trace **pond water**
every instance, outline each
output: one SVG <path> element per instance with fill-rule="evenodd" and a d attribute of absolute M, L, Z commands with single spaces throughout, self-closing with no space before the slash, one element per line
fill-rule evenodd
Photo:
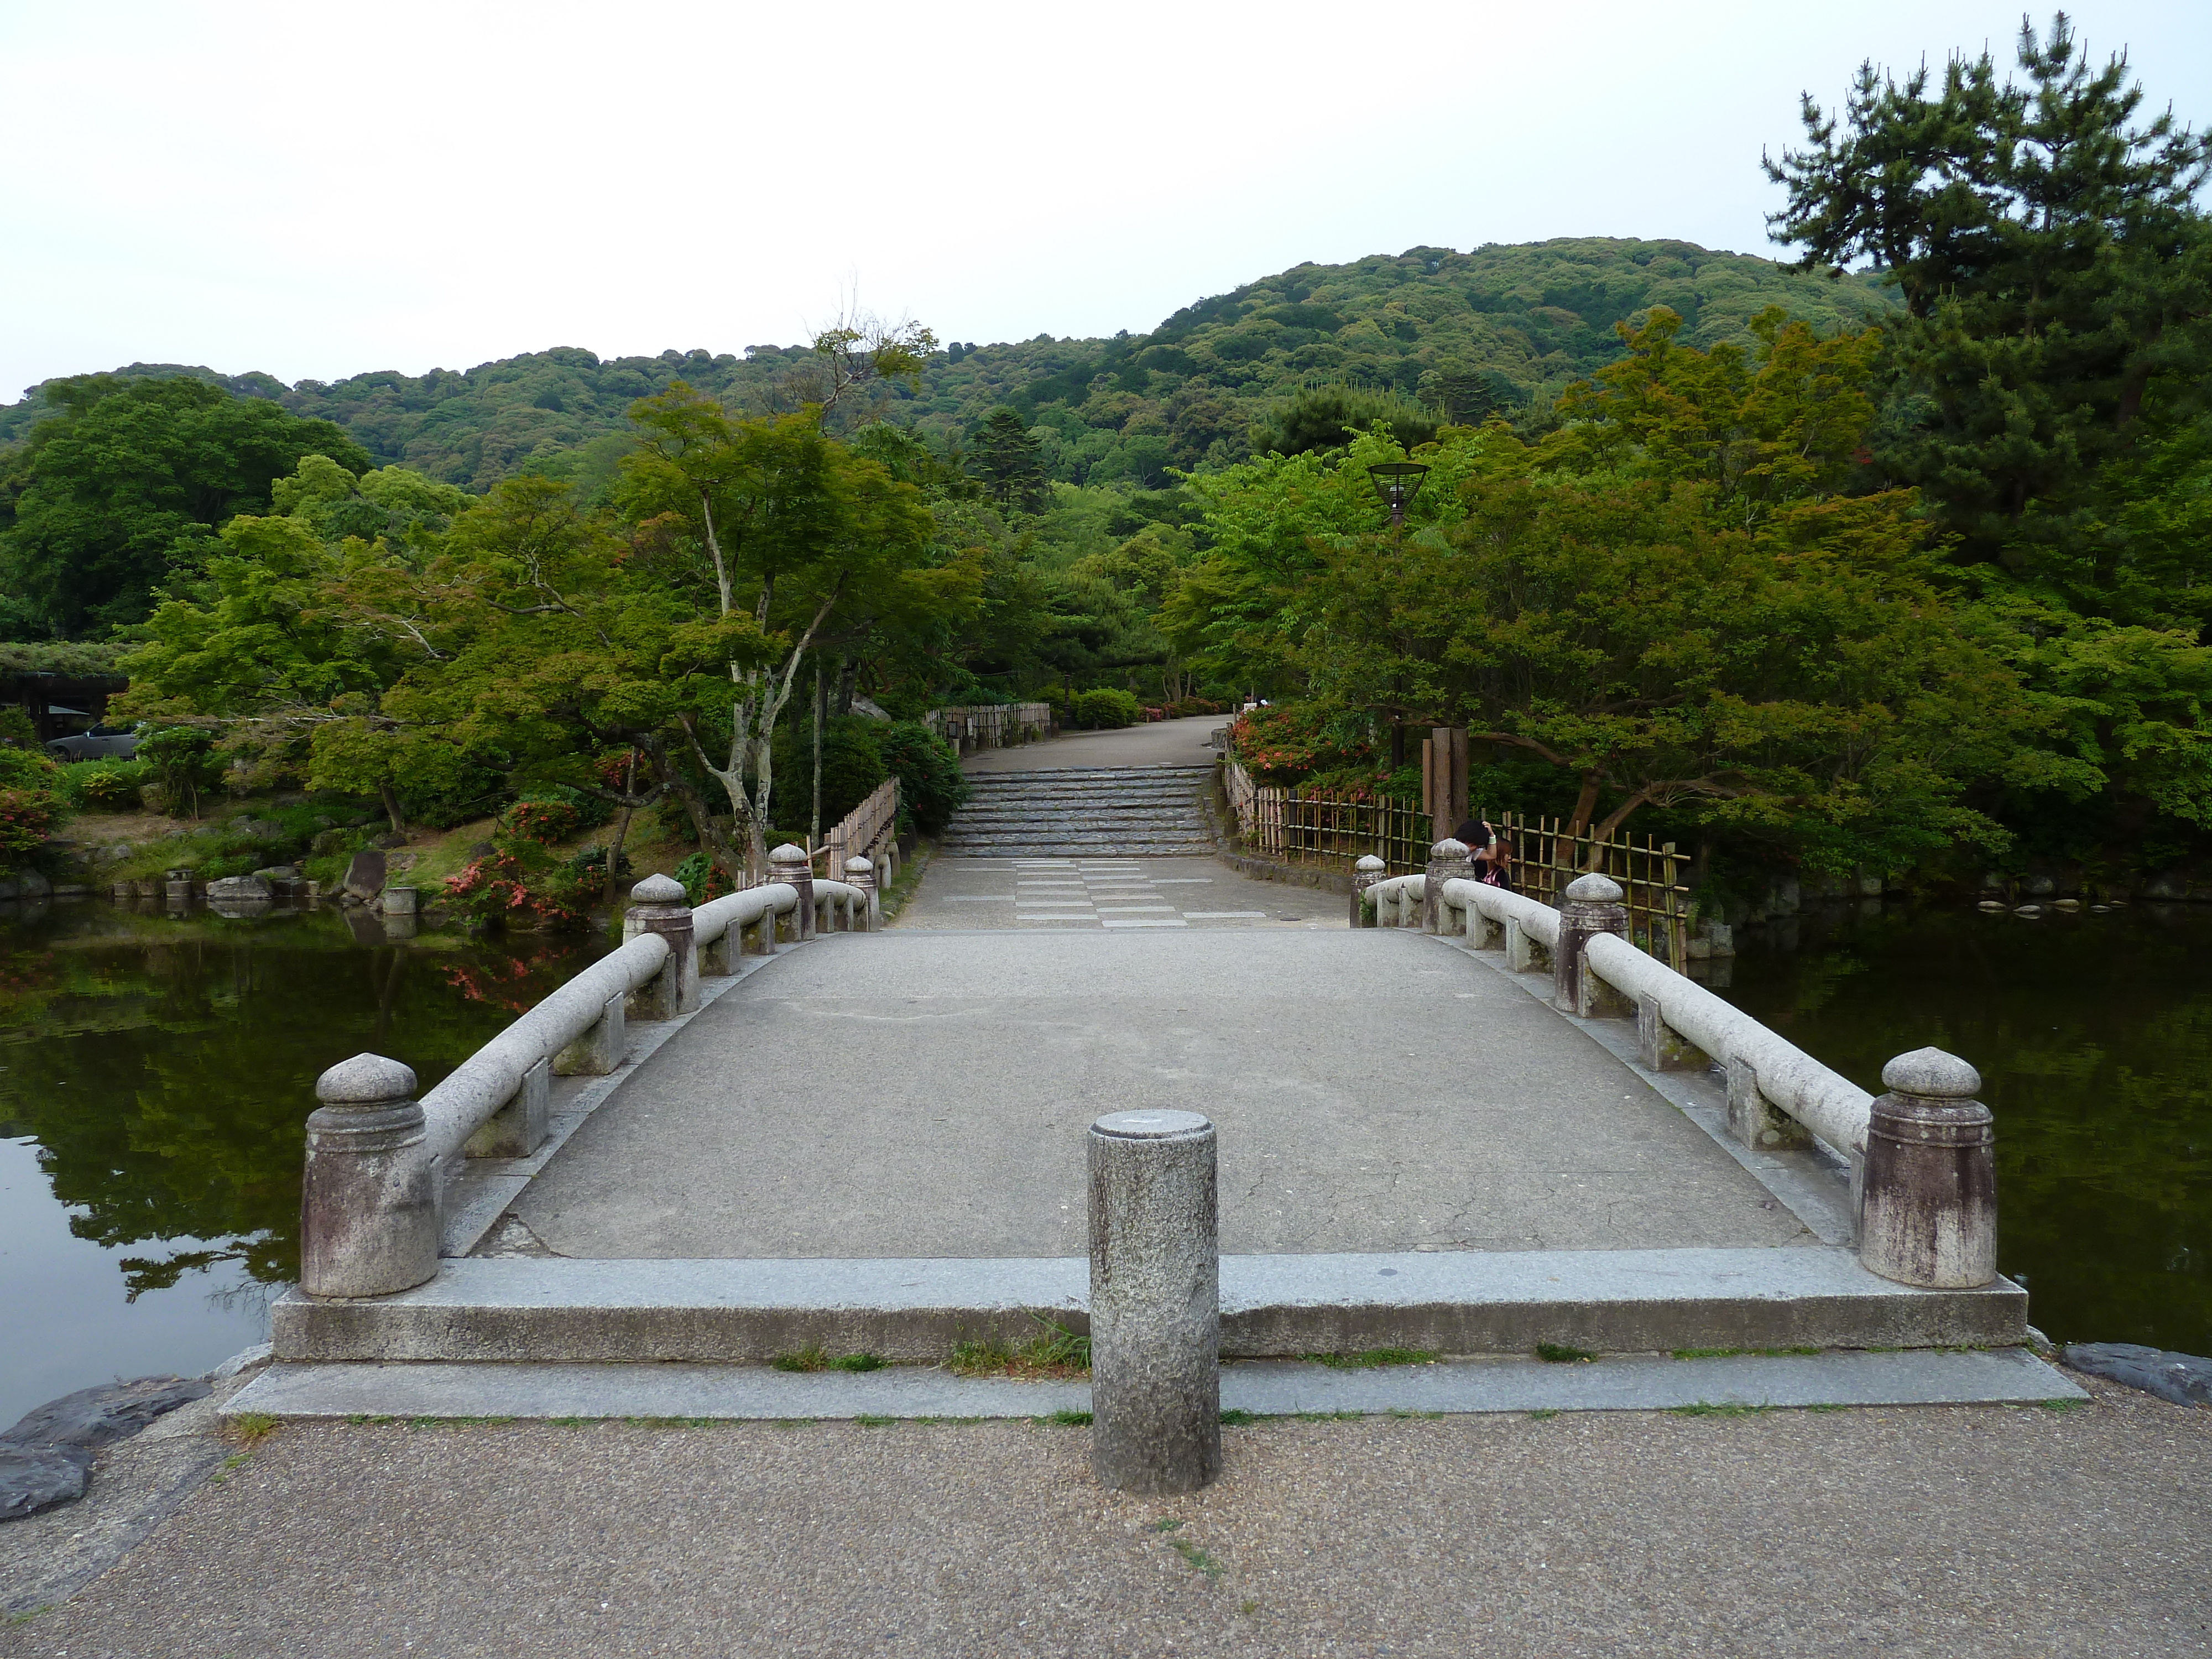
<path fill-rule="evenodd" d="M 598 939 L 524 936 L 488 941 L 429 932 L 390 939 L 373 917 L 324 906 L 230 919 L 197 907 L 180 915 L 100 902 L 0 908 L 0 1428 L 47 1398 L 122 1376 L 203 1371 L 266 1335 L 267 1300 L 295 1274 L 301 1146 L 316 1075 L 334 1061 L 369 1048 L 405 1061 L 427 1089 L 525 1009 L 608 946 Z"/>
<path fill-rule="evenodd" d="M 2100 915 L 2048 911 L 2038 920 L 1964 908 L 1911 910 L 1871 902 L 1832 906 L 1765 928 L 1741 929 L 1729 983 L 1712 988 L 1862 1086 L 1879 1094 L 1881 1066 L 1896 1054 L 1931 1043 L 1966 1059 L 1980 1071 L 1995 1122 L 2000 1213 L 2000 1269 L 2029 1288 L 2032 1321 L 2055 1340 L 2130 1340 L 2197 1354 L 2212 1354 L 2212 915 L 2204 907 L 2134 904 Z"/>
<path fill-rule="evenodd" d="M 248 919 L 92 903 L 0 907 L 0 1426 L 52 1396 L 118 1376 L 204 1370 L 265 1334 L 267 1299 L 295 1270 L 302 1130 L 319 1070 L 364 1048 L 404 1060 L 428 1088 L 524 1009 L 609 946 L 604 939 L 387 937 L 372 918 L 326 907 Z M 2212 1354 L 2212 913 L 2153 906 L 2031 921 L 1968 911 L 1905 910 L 1873 902 L 1738 933 L 1741 951 L 1716 989 L 1870 1091 L 1890 1055 L 1932 1042 L 1980 1068 L 1997 1125 L 2002 1270 L 2027 1283 L 2036 1323 L 2058 1340 L 2122 1340 Z"/>

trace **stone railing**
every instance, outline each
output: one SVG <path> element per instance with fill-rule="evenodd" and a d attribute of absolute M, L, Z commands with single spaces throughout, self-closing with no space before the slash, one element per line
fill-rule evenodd
<path fill-rule="evenodd" d="M 930 711 L 922 718 L 930 729 L 953 744 L 962 756 L 981 749 L 1012 746 L 1034 741 L 1050 735 L 1052 726 L 1051 706 L 1042 702 L 1010 704 L 948 707 Z"/>
<path fill-rule="evenodd" d="M 680 884 L 666 875 L 650 876 L 632 889 L 622 945 L 559 987 L 417 1099 L 412 1069 L 383 1056 L 364 1053 L 325 1071 L 315 1085 L 319 1108 L 309 1116 L 302 1201 L 301 1290 L 312 1297 L 340 1298 L 392 1294 L 435 1277 L 447 1189 L 465 1157 L 524 1158 L 538 1152 L 549 1131 L 553 1076 L 607 1076 L 624 1064 L 629 1022 L 677 1019 L 699 1008 L 701 975 L 729 976 L 744 954 L 763 954 L 829 931 L 874 932 L 880 917 L 868 860 L 849 859 L 851 882 L 811 878 L 804 850 L 786 845 L 770 854 L 777 874 L 798 873 L 690 908 Z"/>
<path fill-rule="evenodd" d="M 1729 1132 L 1748 1149 L 1771 1152 L 1818 1139 L 1850 1163 L 1861 1261 L 1872 1271 L 1902 1283 L 1944 1287 L 1980 1286 L 1996 1279 L 1996 1200 L 1991 1114 L 1975 1099 L 1982 1080 L 1969 1063 L 1931 1047 L 1897 1056 L 1882 1070 L 1887 1093 L 1876 1098 L 1718 996 L 1630 944 L 1620 887 L 1606 876 L 1585 874 L 1566 887 L 1559 908 L 1472 879 L 1469 848 L 1452 839 L 1435 845 L 1425 873 L 1389 878 L 1379 858 L 1363 858 L 1352 902 L 1354 926 L 1401 926 L 1459 938 L 1472 950 L 1503 950 L 1510 972 L 1551 969 L 1553 1007 L 1577 1018 L 1635 1019 L 1639 1062 L 1652 1072 L 1714 1070 L 1725 1077 Z"/>

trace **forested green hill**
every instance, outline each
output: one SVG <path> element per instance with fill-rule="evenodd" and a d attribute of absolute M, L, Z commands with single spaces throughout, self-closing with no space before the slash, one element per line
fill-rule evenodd
<path fill-rule="evenodd" d="M 1589 238 L 1455 252 L 1428 247 L 1336 265 L 1304 264 L 1184 308 L 1147 335 L 951 346 L 933 356 L 918 386 L 894 388 L 885 415 L 927 433 L 940 448 L 963 441 L 993 409 L 1010 405 L 1039 429 L 1053 477 L 1075 483 L 1162 484 L 1167 469 L 1235 460 L 1249 451 L 1251 428 L 1299 386 L 1339 380 L 1419 401 L 1459 417 L 1544 399 L 1622 354 L 1612 325 L 1662 303 L 1685 318 L 1684 340 L 1698 346 L 1748 337 L 1747 319 L 1774 303 L 1827 331 L 1864 324 L 1892 304 L 1874 278 L 1801 276 L 1768 260 L 1676 242 Z M 374 457 L 479 490 L 518 471 L 598 474 L 624 448 L 627 408 L 678 379 L 750 411 L 781 407 L 793 395 L 783 383 L 808 355 L 805 347 L 751 346 L 740 356 L 697 350 L 606 360 L 571 346 L 415 378 L 386 370 L 289 386 L 262 373 L 226 376 L 202 368 L 135 364 L 120 376 L 188 375 L 337 423 Z M 46 410 L 42 387 L 0 412 L 0 444 L 21 438 Z"/>

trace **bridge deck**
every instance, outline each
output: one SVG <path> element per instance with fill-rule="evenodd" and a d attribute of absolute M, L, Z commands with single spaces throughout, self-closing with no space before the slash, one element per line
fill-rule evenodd
<path fill-rule="evenodd" d="M 1624 1064 L 1482 959 L 1410 933 L 1291 928 L 1017 933 L 907 930 L 827 939 L 765 965 L 673 1036 L 554 1156 L 512 1212 L 555 1254 L 580 1257 L 1070 1257 L 1085 1254 L 1083 1132 L 1101 1112 L 1148 1105 L 1203 1110 L 1221 1131 L 1222 1247 L 1225 1252 L 1509 1251 L 1812 1245 L 1815 1237 L 1720 1146 Z"/>

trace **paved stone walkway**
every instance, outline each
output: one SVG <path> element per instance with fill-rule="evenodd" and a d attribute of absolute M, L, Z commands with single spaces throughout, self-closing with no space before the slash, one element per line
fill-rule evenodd
<path fill-rule="evenodd" d="M 919 890 L 893 925 L 895 929 L 1173 930 L 1202 927 L 1345 929 L 1350 907 L 1346 895 L 1250 879 L 1212 858 L 987 859 L 939 856 L 932 860 Z"/>
<path fill-rule="evenodd" d="M 2097 1402 L 2075 1409 L 1953 1407 L 1689 1416 L 1650 1413 L 1271 1423 L 1225 1430 L 1223 1481 L 1188 1498 L 1152 1501 L 1102 1492 L 1089 1479 L 1085 1430 L 1017 1424 L 301 1425 L 281 1429 L 74 1601 L 0 1628 L 7 1659 L 353 1659 L 353 1656 L 562 1659 L 1093 1656 L 2170 1656 L 2212 1648 L 2212 1416 L 2091 1382 Z"/>
<path fill-rule="evenodd" d="M 1147 723 L 1115 731 L 1066 732 L 1036 743 L 1003 749 L 979 750 L 963 760 L 963 769 L 973 774 L 1152 765 L 1185 766 L 1214 762 L 1220 752 L 1209 745 L 1210 734 L 1229 724 L 1234 716 L 1224 714 Z"/>
<path fill-rule="evenodd" d="M 1150 1105 L 1203 1110 L 1220 1128 L 1223 1249 L 1229 1252 L 1592 1249 L 1810 1243 L 1813 1237 L 1711 1138 L 1603 1049 L 1482 960 L 1413 932 L 1284 926 L 1263 936 L 1223 929 L 1110 931 L 1085 921 L 1083 933 L 908 929 L 825 938 L 764 966 L 702 1012 L 585 1122 L 516 1202 L 514 1213 L 553 1252 L 579 1257 L 1077 1257 L 1086 1253 L 1083 1134 L 1097 1115 Z"/>

